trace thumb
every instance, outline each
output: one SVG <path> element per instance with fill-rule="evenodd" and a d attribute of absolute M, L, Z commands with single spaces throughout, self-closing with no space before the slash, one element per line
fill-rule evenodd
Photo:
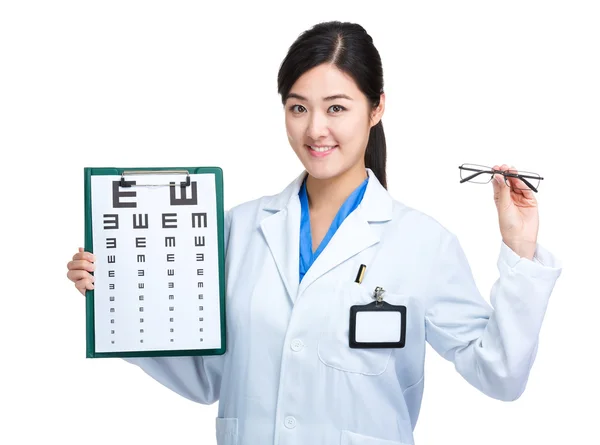
<path fill-rule="evenodd" d="M 510 188 L 506 184 L 503 175 L 499 174 L 494 174 L 492 182 L 493 182 L 494 200 L 497 207 L 505 208 L 510 202 Z"/>

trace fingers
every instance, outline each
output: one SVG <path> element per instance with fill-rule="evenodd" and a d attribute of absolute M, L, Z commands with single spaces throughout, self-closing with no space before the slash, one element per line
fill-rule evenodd
<path fill-rule="evenodd" d="M 525 191 L 525 189 L 528 189 L 527 185 L 517 178 L 509 177 L 507 179 L 510 185 L 511 191 L 515 193 L 516 194 L 523 195 Z"/>
<path fill-rule="evenodd" d="M 507 176 L 505 180 L 509 185 L 511 192 L 518 193 L 516 194 L 521 194 L 521 189 L 526 186 L 520 179 L 513 177 Z M 510 166 L 503 164 L 500 169 L 509 173 L 515 174 L 518 172 L 514 166 Z"/>
<path fill-rule="evenodd" d="M 67 274 L 67 278 L 72 281 L 75 282 L 82 280 L 90 280 L 88 281 L 93 282 L 95 281 L 95 277 L 93 276 L 88 272 L 84 270 L 70 270 Z"/>
<path fill-rule="evenodd" d="M 89 279 L 83 279 L 78 281 L 75 284 L 75 286 L 80 293 L 85 296 L 86 290 L 90 290 L 94 289 L 94 286 Z"/>
<path fill-rule="evenodd" d="M 510 178 L 514 181 L 511 182 L 513 191 L 528 200 L 535 200 L 534 193 L 523 181 L 517 178 Z"/>
<path fill-rule="evenodd" d="M 85 252 L 83 248 L 79 248 L 78 252 L 74 255 L 72 259 L 75 260 L 86 260 L 90 262 L 95 262 L 95 256 L 94 254 L 89 252 Z"/>
<path fill-rule="evenodd" d="M 87 260 L 75 260 L 68 262 L 67 265 L 68 270 L 84 270 L 89 272 L 93 272 L 94 271 L 96 267 L 94 263 L 92 263 Z"/>
<path fill-rule="evenodd" d="M 511 183 L 513 191 L 523 196 L 527 199 L 535 199 L 533 190 L 531 190 L 529 186 L 522 180 L 518 178 L 511 178 Z M 518 174 L 518 171 L 513 165 L 510 170 Z"/>
<path fill-rule="evenodd" d="M 508 180 L 511 186 L 511 191 L 516 194 L 521 195 L 527 198 L 531 198 L 533 196 L 533 192 L 526 183 L 522 180 L 518 178 L 513 177 L 509 177 Z M 517 175 L 518 171 L 513 165 L 509 169 L 510 173 L 515 173 Z"/>
<path fill-rule="evenodd" d="M 495 174 L 494 177 L 500 185 L 506 186 L 510 186 L 510 190 L 515 193 L 522 194 L 522 189 L 529 188 L 519 179 L 511 176 L 506 177 L 500 174 Z M 499 165 L 501 166 L 495 165 L 493 170 L 498 170 L 509 173 L 518 173 L 517 169 L 513 166 L 510 166 L 506 164 Z"/>
<path fill-rule="evenodd" d="M 529 200 L 535 200 L 534 193 L 523 180 L 513 177 L 506 177 L 506 178 L 499 174 L 495 174 L 494 177 L 497 181 L 500 186 L 505 186 L 506 188 L 506 183 L 508 183 L 510 187 L 509 188 L 511 193 L 518 195 L 520 195 Z M 509 173 L 519 173 L 515 166 L 510 166 L 506 164 L 499 165 L 501 166 L 496 165 L 492 168 L 495 170 L 507 171 Z"/>
<path fill-rule="evenodd" d="M 77 270 L 69 270 L 67 276 L 70 280 L 74 282 L 76 288 L 85 296 L 86 290 L 93 290 L 95 286 L 94 285 L 95 277 L 88 272 L 84 270 L 75 269 Z"/>
<path fill-rule="evenodd" d="M 94 271 L 96 267 L 94 263 L 95 261 L 95 256 L 90 252 L 85 252 L 83 248 L 79 247 L 77 253 L 73 256 L 72 260 L 67 263 L 67 278 L 73 282 L 74 282 L 75 286 L 80 293 L 85 296 L 87 290 L 93 290 L 95 278 L 90 272 Z"/>
<path fill-rule="evenodd" d="M 495 185 L 499 185 L 501 187 L 506 186 L 505 182 L 504 181 L 504 176 L 500 174 L 494 173 L 493 178 L 495 182 L 494 186 Z M 503 170 L 504 164 L 501 168 L 500 166 L 496 165 L 494 165 L 492 169 L 496 171 L 499 170 Z"/>
<path fill-rule="evenodd" d="M 72 281 L 73 281 L 75 286 L 80 293 L 85 296 L 86 290 L 93 290 L 95 287 L 93 283 L 95 280 L 95 278 L 87 272 L 83 270 L 72 270 L 67 273 L 67 277 Z"/>

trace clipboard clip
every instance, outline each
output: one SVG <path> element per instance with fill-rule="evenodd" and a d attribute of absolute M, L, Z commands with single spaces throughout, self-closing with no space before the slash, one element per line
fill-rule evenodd
<path fill-rule="evenodd" d="M 125 181 L 125 175 L 137 175 L 160 174 L 186 174 L 186 181 L 179 184 L 182 187 L 187 187 L 191 185 L 190 175 L 188 170 L 134 170 L 132 171 L 125 171 L 121 174 L 120 187 L 124 187 L 128 188 L 134 186 L 177 186 L 176 182 L 172 182 L 167 184 L 132 184 L 129 182 Z"/>

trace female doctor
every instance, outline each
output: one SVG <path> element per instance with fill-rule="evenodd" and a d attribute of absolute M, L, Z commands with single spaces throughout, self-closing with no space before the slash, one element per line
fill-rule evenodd
<path fill-rule="evenodd" d="M 381 60 L 369 34 L 358 24 L 332 22 L 319 24 L 300 35 L 290 48 L 278 73 L 278 89 L 284 105 L 288 141 L 306 170 L 277 195 L 267 196 L 236 206 L 226 213 L 226 265 L 227 351 L 223 356 L 135 358 L 125 359 L 180 395 L 204 405 L 220 400 L 216 425 L 218 445 L 297 444 L 391 445 L 412 444 L 423 392 L 426 341 L 477 389 L 491 397 L 511 402 L 523 393 L 537 350 L 538 336 L 550 294 L 561 270 L 558 260 L 537 243 L 538 211 L 534 194 L 506 184 L 501 174 L 494 175 L 493 188 L 502 239 L 498 263 L 500 276 L 491 290 L 491 308 L 478 292 L 467 261 L 456 237 L 432 218 L 391 198 L 386 189 L 386 144 L 381 120 L 385 103 Z M 81 249 L 68 264 L 68 277 L 82 293 L 93 288 L 94 255 Z M 374 289 L 379 286 L 385 290 L 379 294 L 387 305 L 404 308 L 396 318 L 381 318 L 384 312 L 358 312 L 354 326 L 350 327 L 350 307 L 374 304 Z M 356 341 L 377 343 L 389 337 L 389 329 L 403 331 L 403 344 L 385 348 L 349 347 L 351 333 Z M 507 165 L 495 165 L 494 169 L 507 170 Z"/>

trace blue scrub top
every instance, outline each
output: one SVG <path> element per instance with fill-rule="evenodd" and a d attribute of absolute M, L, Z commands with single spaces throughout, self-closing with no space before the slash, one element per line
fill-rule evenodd
<path fill-rule="evenodd" d="M 312 240 L 310 222 L 310 217 L 308 199 L 306 188 L 306 176 L 299 191 L 301 207 L 300 242 L 299 251 L 300 256 L 299 267 L 299 280 L 301 281 L 306 272 L 326 246 L 344 220 L 352 211 L 356 209 L 362 200 L 368 181 L 368 177 L 357 187 L 341 206 L 328 231 L 315 252 L 312 252 Z"/>

